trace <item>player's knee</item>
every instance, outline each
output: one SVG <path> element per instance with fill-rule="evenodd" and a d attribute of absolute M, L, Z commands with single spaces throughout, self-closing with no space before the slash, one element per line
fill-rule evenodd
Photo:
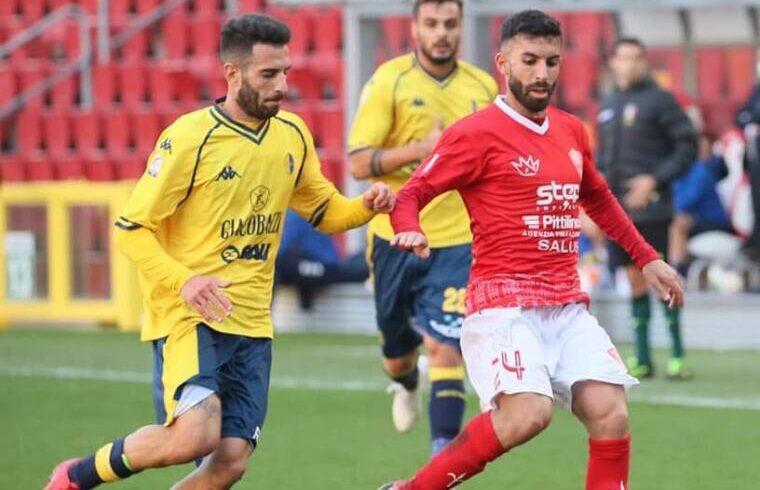
<path fill-rule="evenodd" d="M 534 394 L 523 394 L 521 395 L 511 395 L 520 399 L 514 398 L 507 403 L 500 403 L 498 407 L 494 412 L 493 417 L 496 432 L 502 444 L 507 450 L 525 443 L 543 431 L 550 425 L 552 418 L 552 402 L 548 397 Z"/>
<path fill-rule="evenodd" d="M 172 465 L 188 463 L 211 454 L 218 447 L 221 435 L 219 427 L 215 427 L 214 424 L 198 424 L 179 427 L 171 434 L 166 443 L 167 450 L 165 465 Z"/>
<path fill-rule="evenodd" d="M 390 377 L 396 377 L 403 376 L 416 366 L 416 352 L 406 356 L 395 358 L 388 358 L 384 359 L 384 366 L 385 370 Z"/>
<path fill-rule="evenodd" d="M 591 437 L 605 439 L 616 439 L 624 437 L 629 432 L 628 413 L 626 405 L 618 403 L 611 406 L 606 410 L 598 414 L 593 422 L 594 431 Z"/>
<path fill-rule="evenodd" d="M 242 479 L 247 469 L 247 458 L 242 457 L 240 458 L 236 458 L 230 461 L 229 462 L 224 469 L 224 474 L 223 476 L 227 486 L 223 488 L 227 488 L 236 482 Z"/>

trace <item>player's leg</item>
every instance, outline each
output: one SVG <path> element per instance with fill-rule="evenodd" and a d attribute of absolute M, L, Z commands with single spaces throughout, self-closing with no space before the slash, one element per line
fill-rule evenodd
<path fill-rule="evenodd" d="M 584 425 L 589 433 L 589 455 L 586 490 L 607 490 L 627 488 L 630 444 L 625 388 L 637 384 L 636 380 L 627 373 L 626 367 L 606 332 L 599 325 L 595 318 L 589 314 L 584 305 L 574 304 L 563 307 L 557 322 L 559 327 L 554 333 L 557 345 L 560 349 L 553 377 L 553 387 L 558 399 L 564 402 Z"/>
<path fill-rule="evenodd" d="M 626 268 L 626 274 L 631 288 L 631 319 L 634 332 L 635 350 L 635 356 L 628 358 L 627 364 L 631 374 L 638 378 L 648 378 L 653 376 L 654 372 L 651 353 L 649 329 L 651 317 L 651 307 L 648 286 L 642 272 L 633 265 L 629 264 Z"/>
<path fill-rule="evenodd" d="M 223 407 L 221 441 L 217 449 L 191 474 L 172 488 L 175 490 L 219 490 L 231 488 L 245 473 L 248 459 L 257 445 L 264 423 L 268 402 L 268 393 L 271 365 L 271 339 L 258 339 L 232 335 L 216 334 L 217 348 L 225 362 L 219 366 L 223 375 L 220 379 L 220 394 Z"/>
<path fill-rule="evenodd" d="M 467 318 L 462 329 L 462 349 L 470 379 L 479 396 L 484 412 L 472 419 L 457 437 L 410 480 L 391 484 L 380 488 L 398 489 L 422 488 L 428 490 L 445 490 L 482 472 L 486 465 L 507 451 L 528 441 L 547 427 L 551 420 L 552 408 L 552 392 L 540 341 L 528 323 L 521 316 L 519 308 L 485 310 Z"/>
<path fill-rule="evenodd" d="M 392 247 L 388 242 L 374 236 L 369 254 L 372 270 L 377 324 L 380 336 L 384 370 L 393 382 L 388 390 L 394 395 L 392 407 L 392 414 L 394 425 L 401 433 L 410 430 L 418 418 L 420 410 L 419 370 L 417 366 L 418 348 L 422 341 L 421 336 L 412 328 L 410 323 L 412 294 L 411 287 L 417 260 L 415 256 Z"/>
<path fill-rule="evenodd" d="M 414 299 L 415 324 L 422 332 L 429 368 L 428 375 L 430 383 L 429 420 L 431 437 L 431 451 L 434 456 L 460 432 L 465 411 L 464 364 L 459 344 L 464 311 L 464 300 L 471 259 L 470 244 L 434 249 L 427 261 L 421 264 L 422 270 L 418 281 L 420 285 Z"/>
<path fill-rule="evenodd" d="M 159 400 L 159 416 L 164 425 L 152 425 L 143 427 L 122 439 L 116 440 L 105 445 L 88 457 L 60 465 L 56 469 L 46 490 L 63 490 L 71 488 L 82 490 L 93 488 L 101 483 L 119 480 L 145 469 L 186 463 L 205 456 L 212 452 L 219 444 L 222 418 L 220 398 L 215 394 L 219 388 L 214 384 L 212 372 L 216 362 L 213 344 L 208 328 L 200 325 L 187 332 L 178 332 L 157 343 L 154 393 Z"/>
<path fill-rule="evenodd" d="M 669 308 L 667 302 L 660 301 L 670 336 L 671 340 L 671 353 L 666 373 L 668 378 L 673 379 L 689 379 L 693 374 L 691 369 L 686 360 L 686 355 L 681 334 L 681 308 Z M 667 223 L 662 223 L 649 226 L 643 231 L 647 240 L 657 250 L 664 256 L 666 251 L 670 250 L 670 239 L 672 235 L 666 232 L 665 225 L 671 226 Z M 690 222 L 690 226 L 694 224 Z"/>

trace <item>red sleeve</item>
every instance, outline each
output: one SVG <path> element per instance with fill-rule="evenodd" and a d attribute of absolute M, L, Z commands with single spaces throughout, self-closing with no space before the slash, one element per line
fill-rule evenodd
<path fill-rule="evenodd" d="M 607 236 L 619 244 L 631 257 L 635 265 L 640 269 L 650 262 L 659 259 L 659 255 L 654 248 L 645 241 L 610 190 L 606 181 L 596 168 L 592 158 L 586 129 L 581 126 L 579 130 L 583 148 L 583 174 L 580 192 L 580 202 L 588 216 L 604 231 Z"/>
<path fill-rule="evenodd" d="M 428 158 L 423 161 L 397 195 L 395 207 L 390 218 L 395 233 L 412 231 L 421 232 L 419 213 L 436 196 L 448 191 L 465 187 L 477 179 L 482 168 L 480 155 L 476 146 L 469 143 L 467 136 L 457 124 L 445 131 Z"/>

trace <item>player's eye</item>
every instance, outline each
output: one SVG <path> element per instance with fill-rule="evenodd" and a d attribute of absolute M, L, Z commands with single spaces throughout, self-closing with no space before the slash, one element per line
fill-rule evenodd
<path fill-rule="evenodd" d="M 554 67 L 558 66 L 560 62 L 560 58 L 558 57 L 552 57 L 547 60 L 547 66 L 550 67 Z"/>
<path fill-rule="evenodd" d="M 449 30 L 451 30 L 457 28 L 458 24 L 458 21 L 454 19 L 450 20 L 445 23 L 445 27 Z"/>

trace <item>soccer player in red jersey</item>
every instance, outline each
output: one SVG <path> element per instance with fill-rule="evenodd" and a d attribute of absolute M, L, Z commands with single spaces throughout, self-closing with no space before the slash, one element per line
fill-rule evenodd
<path fill-rule="evenodd" d="M 549 105 L 561 64 L 561 29 L 556 19 L 536 10 L 517 13 L 502 24 L 502 48 L 495 58 L 509 89 L 489 107 L 457 122 L 444 132 L 436 147 L 400 192 L 391 220 L 396 234 L 391 244 L 425 257 L 430 251 L 419 224 L 419 212 L 437 195 L 453 189 L 459 190 L 470 216 L 473 235 L 473 258 L 466 298 L 466 313 L 460 343 L 470 379 L 480 398 L 483 413 L 472 420 L 452 442 L 409 480 L 385 484 L 382 489 L 411 490 L 449 489 L 481 472 L 488 463 L 539 434 L 551 421 L 553 399 L 565 404 L 585 426 L 590 437 L 586 490 L 627 490 L 630 444 L 625 388 L 638 382 L 629 375 L 609 337 L 587 310 L 589 299 L 581 290 L 577 271 L 580 206 L 613 239 L 626 250 L 660 296 L 674 306 L 683 304 L 683 294 L 677 275 L 640 236 L 594 166 L 585 129 L 579 119 Z"/>

